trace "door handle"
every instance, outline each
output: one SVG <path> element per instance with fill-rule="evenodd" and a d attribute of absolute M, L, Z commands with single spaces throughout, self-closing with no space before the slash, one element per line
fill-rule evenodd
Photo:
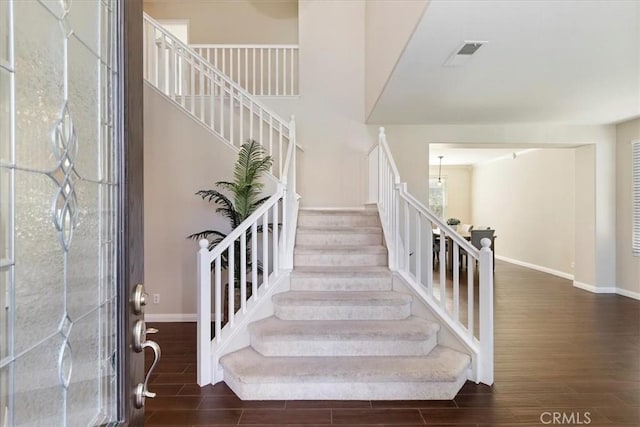
<path fill-rule="evenodd" d="M 154 353 L 154 360 L 150 368 L 145 377 L 144 383 L 139 383 L 136 387 L 134 392 L 135 396 L 135 406 L 139 409 L 143 407 L 145 402 L 145 398 L 152 398 L 156 397 L 156 393 L 152 392 L 148 390 L 148 382 L 151 375 L 161 357 L 161 353 L 160 346 L 156 342 L 151 340 L 148 340 L 142 343 L 142 351 L 145 348 L 151 348 Z"/>
<path fill-rule="evenodd" d="M 146 375 L 143 383 L 138 383 L 134 390 L 135 402 L 134 400 L 135 407 L 139 409 L 143 407 L 146 398 L 154 398 L 157 394 L 148 390 L 148 383 L 150 376 L 155 368 L 161 357 L 161 350 L 159 345 L 154 341 L 145 339 L 147 334 L 154 334 L 158 332 L 158 330 L 154 328 L 146 328 L 145 321 L 140 319 L 134 324 L 133 339 L 133 347 L 136 352 L 142 352 L 146 348 L 152 348 L 154 355 L 154 360 L 149 370 Z"/>

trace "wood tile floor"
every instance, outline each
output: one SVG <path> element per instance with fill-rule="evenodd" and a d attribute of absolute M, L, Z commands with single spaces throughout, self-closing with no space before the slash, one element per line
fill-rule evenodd
<path fill-rule="evenodd" d="M 574 288 L 568 280 L 497 261 L 495 276 L 495 383 L 493 387 L 467 383 L 455 399 L 446 401 L 242 401 L 223 383 L 202 388 L 196 386 L 195 323 L 164 323 L 148 324 L 161 330 L 156 336 L 164 355 L 151 380 L 150 389 L 159 396 L 146 402 L 146 426 L 212 426 L 229 425 L 278 426 L 415 426 L 419 425 L 464 426 L 536 426 L 549 425 L 640 426 L 640 302 L 616 295 L 597 295 Z"/>

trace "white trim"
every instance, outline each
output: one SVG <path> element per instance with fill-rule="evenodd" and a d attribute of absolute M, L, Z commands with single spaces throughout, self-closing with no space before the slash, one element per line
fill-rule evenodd
<path fill-rule="evenodd" d="M 197 313 L 161 313 L 157 314 L 149 313 L 145 315 L 145 321 L 148 322 L 197 322 Z"/>
<path fill-rule="evenodd" d="M 327 211 L 331 212 L 340 211 L 364 211 L 368 209 L 363 206 L 349 207 L 319 207 L 309 206 L 299 207 L 300 211 L 312 210 L 317 211 Z M 377 202 L 368 202 L 365 204 L 374 204 Z"/>
<path fill-rule="evenodd" d="M 626 297 L 638 300 L 640 300 L 640 292 L 635 292 L 620 288 L 616 288 L 616 294 Z"/>
<path fill-rule="evenodd" d="M 573 286 L 580 289 L 594 293 L 599 294 L 616 294 L 616 287 L 597 287 L 593 285 L 573 280 Z"/>
<path fill-rule="evenodd" d="M 518 260 L 495 254 L 495 258 L 509 263 L 539 271 L 557 276 L 569 280 L 574 280 L 574 275 L 557 270 L 542 266 Z"/>

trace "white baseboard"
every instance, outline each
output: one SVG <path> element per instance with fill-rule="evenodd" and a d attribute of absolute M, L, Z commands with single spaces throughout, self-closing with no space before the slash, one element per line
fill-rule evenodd
<path fill-rule="evenodd" d="M 616 289 L 616 293 L 619 295 L 638 300 L 640 300 L 640 293 L 638 292 L 630 291 L 625 289 L 617 288 Z"/>
<path fill-rule="evenodd" d="M 580 289 L 588 291 L 594 293 L 602 294 L 611 293 L 616 293 L 616 287 L 599 287 L 589 284 L 573 280 L 573 286 Z"/>
<path fill-rule="evenodd" d="M 197 314 L 193 313 L 177 313 L 157 314 L 149 313 L 145 315 L 145 322 L 197 322 Z"/>
<path fill-rule="evenodd" d="M 367 209 L 363 206 L 345 207 L 326 207 L 304 206 L 300 206 L 299 210 L 306 210 L 323 211 L 327 211 L 332 212 L 330 211 L 352 210 L 363 210 Z"/>
<path fill-rule="evenodd" d="M 557 270 L 542 266 L 518 260 L 495 254 L 495 258 L 509 263 L 539 271 L 557 276 L 569 280 L 574 280 L 574 275 Z"/>
<path fill-rule="evenodd" d="M 576 281 L 572 282 L 574 287 L 594 293 L 601 294 L 615 294 L 634 299 L 640 300 L 640 293 L 620 288 L 614 287 L 599 287 L 581 282 Z"/>

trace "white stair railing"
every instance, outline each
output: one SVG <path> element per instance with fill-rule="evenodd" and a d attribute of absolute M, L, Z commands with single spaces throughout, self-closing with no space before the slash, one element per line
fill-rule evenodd
<path fill-rule="evenodd" d="M 293 138 L 290 127 L 290 122 L 282 119 L 221 71 L 213 67 L 208 61 L 175 37 L 149 16 L 144 13 L 144 76 L 147 81 L 184 109 L 230 145 L 238 148 L 249 139 L 255 140 L 265 148 L 267 152 L 274 160 L 271 173 L 280 180 L 283 175 L 285 155 L 289 144 Z"/>
<path fill-rule="evenodd" d="M 380 128 L 378 146 L 369 153 L 370 177 L 378 177 L 369 181 L 378 188 L 370 188 L 369 195 L 377 194 L 377 202 L 389 255 L 389 267 L 398 273 L 464 343 L 472 353 L 475 381 L 493 385 L 493 366 L 494 362 L 493 335 L 493 258 L 490 239 L 482 239 L 482 249 L 478 250 L 408 192 L 406 183 L 401 183 L 399 173 L 386 140 L 384 128 Z M 434 273 L 434 230 L 439 230 L 439 269 Z M 466 275 L 466 284 L 460 281 L 461 270 L 460 259 L 461 252 L 467 254 L 466 270 L 461 273 Z M 466 305 L 461 299 L 460 290 L 466 293 Z M 479 268 L 475 272 L 476 262 Z"/>
<path fill-rule="evenodd" d="M 295 96 L 299 95 L 298 79 L 299 49 L 298 45 L 234 44 L 193 44 L 188 45 L 217 69 L 225 74 L 254 96 Z"/>
<path fill-rule="evenodd" d="M 198 330 L 197 351 L 198 355 L 197 378 L 198 384 L 202 386 L 222 380 L 222 372 L 219 363 L 220 358 L 229 351 L 226 347 L 230 337 L 239 327 L 240 321 L 264 298 L 270 287 L 282 274 L 290 271 L 293 267 L 293 249 L 298 206 L 298 198 L 295 191 L 296 161 L 295 140 L 287 150 L 282 182 L 274 194 L 214 248 L 209 250 L 209 242 L 206 238 L 199 241 L 198 262 Z M 223 289 L 225 279 L 227 294 L 227 322 L 223 325 Z M 212 340 L 211 329 L 212 316 L 211 306 L 212 296 L 215 306 L 213 311 L 214 333 Z M 227 264 L 226 272 L 222 269 L 223 259 Z M 247 296 L 250 285 L 251 295 Z M 239 297 L 239 307 L 235 306 Z"/>
<path fill-rule="evenodd" d="M 145 13 L 144 18 L 144 75 L 146 80 L 227 143 L 237 149 L 248 139 L 255 139 L 275 161 L 270 173 L 278 180 L 277 191 L 210 251 L 208 239 L 200 239 L 197 257 L 198 302 L 197 347 L 197 381 L 201 386 L 222 380 L 222 374 L 218 361 L 227 352 L 230 339 L 276 281 L 293 268 L 293 253 L 298 205 L 296 190 L 296 154 L 295 117 L 287 122 L 272 112 L 241 87 L 164 29 Z M 223 324 L 223 282 L 227 291 L 226 323 Z M 212 299 L 215 306 L 212 314 Z"/>

